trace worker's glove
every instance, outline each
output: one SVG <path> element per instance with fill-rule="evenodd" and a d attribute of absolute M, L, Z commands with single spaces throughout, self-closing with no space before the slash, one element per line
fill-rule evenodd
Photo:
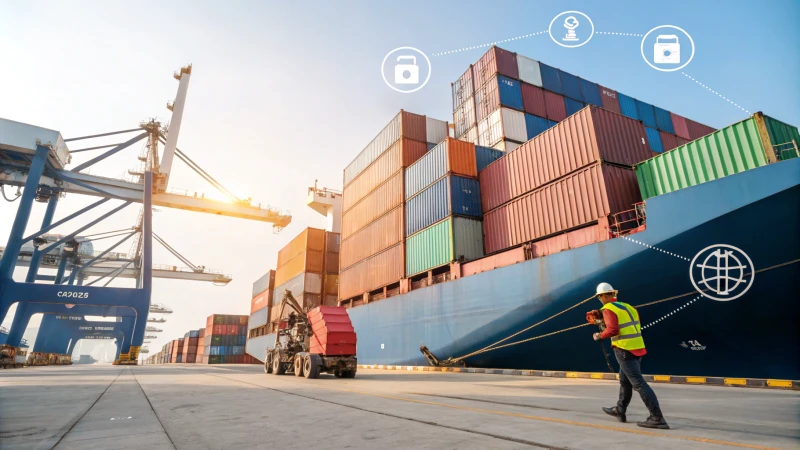
<path fill-rule="evenodd" d="M 593 310 L 586 313 L 586 318 L 587 322 L 591 324 L 595 324 L 597 321 L 602 319 L 602 313 L 597 310 Z"/>
<path fill-rule="evenodd" d="M 597 333 L 597 332 L 593 334 L 593 338 L 595 341 L 599 341 L 601 339 L 600 337 L 600 333 Z"/>

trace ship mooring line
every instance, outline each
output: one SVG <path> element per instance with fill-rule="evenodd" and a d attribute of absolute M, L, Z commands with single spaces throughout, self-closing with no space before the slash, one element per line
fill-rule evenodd
<path fill-rule="evenodd" d="M 60 444 L 67 434 L 69 434 L 72 430 L 88 413 L 98 402 L 107 391 L 117 380 L 122 374 L 125 370 L 123 368 L 111 382 L 95 400 L 69 427 L 66 432 L 64 432 L 57 442 L 49 449 L 52 450 Z"/>
<path fill-rule="evenodd" d="M 138 381 L 134 372 L 131 367 L 130 372 L 133 377 L 145 398 L 148 404 L 169 441 L 173 448 L 177 450 L 177 447 L 163 424 L 158 414 L 155 410 L 149 398 L 141 385 Z"/>
<path fill-rule="evenodd" d="M 434 422 L 411 418 L 369 409 L 314 397 L 252 383 L 218 375 L 206 373 L 205 375 L 216 377 L 281 393 L 334 405 L 356 410 L 426 425 L 464 432 L 527 445 L 535 447 L 560 450 L 566 450 L 565 448 L 523 439 L 514 438 L 505 436 L 442 424 Z M 350 392 L 352 390 L 348 390 L 333 388 L 324 388 L 327 389 L 333 389 L 342 390 Z M 368 396 L 374 394 L 364 393 Z"/>

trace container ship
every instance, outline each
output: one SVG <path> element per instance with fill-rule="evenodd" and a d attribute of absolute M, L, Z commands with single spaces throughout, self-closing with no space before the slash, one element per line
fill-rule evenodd
<path fill-rule="evenodd" d="M 494 46 L 452 84 L 453 125 L 402 110 L 344 171 L 336 303 L 346 306 L 358 336 L 358 363 L 393 365 L 462 364 L 471 367 L 597 372 L 618 370 L 608 345 L 591 340 L 597 328 L 587 323 L 585 313 L 602 305 L 592 297 L 598 284 L 606 281 L 619 290 L 619 299 L 638 307 L 649 356 L 644 363 L 648 374 L 800 379 L 797 291 L 800 287 L 800 169 L 798 128 L 760 113 L 718 130 L 515 53 Z M 743 294 L 727 301 L 715 300 L 703 267 L 697 287 L 695 255 L 720 244 L 734 247 L 750 260 L 730 289 L 746 284 Z M 247 352 L 262 361 L 282 318 L 264 310 L 260 328 L 250 330 Z M 268 309 L 282 297 L 282 289 L 307 299 L 307 307 L 334 302 L 319 285 L 307 282 L 298 288 L 268 287 Z M 728 280 L 717 279 L 717 290 L 728 291 Z M 301 267 L 310 268 L 305 255 L 291 276 Z"/>

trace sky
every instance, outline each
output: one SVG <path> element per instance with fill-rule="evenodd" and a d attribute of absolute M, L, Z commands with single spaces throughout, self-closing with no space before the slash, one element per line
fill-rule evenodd
<path fill-rule="evenodd" d="M 452 122 L 450 85 L 495 42 L 548 30 L 551 19 L 565 10 L 578 10 L 590 16 L 597 32 L 643 34 L 660 25 L 676 25 L 691 34 L 697 48 L 693 61 L 680 73 L 661 73 L 647 66 L 640 53 L 641 37 L 597 33 L 584 47 L 568 49 L 556 45 L 546 33 L 501 43 L 502 47 L 717 128 L 742 120 L 757 110 L 794 125 L 800 124 L 800 28 L 800 2 L 772 0 L 763 5 L 742 1 L 673 1 L 666 4 L 632 1 L 406 1 L 402 3 L 375 1 L 248 1 L 226 2 L 196 1 L 155 2 L 142 0 L 134 7 L 122 2 L 17 2 L 5 4 L 0 19 L 0 117 L 58 130 L 66 138 L 132 128 L 148 118 L 170 119 L 164 104 L 174 98 L 178 85 L 171 74 L 189 62 L 193 68 L 178 147 L 235 193 L 292 212 L 292 224 L 276 235 L 269 224 L 161 208 L 154 216 L 154 231 L 196 264 L 223 270 L 234 278 L 226 287 L 187 281 L 155 280 L 152 301 L 166 304 L 176 311 L 159 327 L 165 331 L 149 346 L 152 352 L 191 329 L 203 327 L 209 314 L 248 314 L 252 282 L 276 264 L 277 251 L 306 227 L 325 227 L 325 218 L 304 205 L 308 188 L 318 179 L 320 187 L 342 189 L 342 170 L 401 108 Z M 388 52 L 403 45 L 418 48 L 430 56 L 432 72 L 428 85 L 411 95 L 389 90 L 381 78 L 381 62 Z M 138 144 L 91 168 L 91 173 L 114 177 L 137 165 Z M 169 186 L 207 193 L 214 190 L 187 167 L 176 160 Z M 133 205 L 91 230 L 98 232 L 130 227 L 136 222 L 138 207 Z M 6 241 L 18 204 L 0 201 L 0 246 Z M 72 195 L 60 201 L 57 220 L 96 200 Z M 181 265 L 167 250 L 155 246 L 154 263 Z M 27 232 L 37 230 L 45 208 L 37 204 Z M 93 213 L 54 231 L 66 233 L 100 214 Z M 115 280 L 113 286 L 132 286 L 132 280 Z M 433 54 L 475 46 L 481 47 L 437 56 Z M 73 158 L 75 164 L 89 159 L 85 152 Z M 99 143 L 122 142 L 117 136 Z M 20 269 L 14 278 L 25 278 Z"/>

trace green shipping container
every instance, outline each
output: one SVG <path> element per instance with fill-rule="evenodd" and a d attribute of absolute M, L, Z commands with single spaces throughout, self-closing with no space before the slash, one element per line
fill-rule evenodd
<path fill-rule="evenodd" d="M 797 132 L 797 128 L 757 113 L 752 117 L 734 124 L 640 163 L 634 166 L 642 198 L 646 199 L 703 183 L 766 165 L 770 161 L 775 161 L 775 152 L 772 139 L 780 140 Z"/>
<path fill-rule="evenodd" d="M 785 160 L 797 157 L 799 156 L 797 146 L 800 145 L 800 134 L 797 127 L 779 121 L 768 116 L 763 116 L 765 127 L 768 133 L 771 143 L 774 148 L 778 160 Z"/>
<path fill-rule="evenodd" d="M 482 221 L 456 216 L 451 216 L 446 219 L 435 224 L 407 238 L 406 245 L 406 276 L 411 276 L 459 260 L 470 261 L 484 256 Z"/>

